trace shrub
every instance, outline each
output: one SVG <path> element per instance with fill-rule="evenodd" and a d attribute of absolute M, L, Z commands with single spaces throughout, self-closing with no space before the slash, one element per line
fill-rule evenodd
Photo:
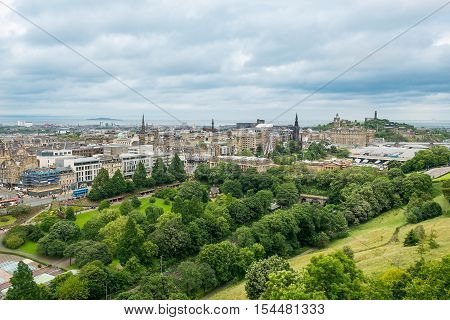
<path fill-rule="evenodd" d="M 426 201 L 420 205 L 411 207 L 407 210 L 406 215 L 407 221 L 410 223 L 417 223 L 426 220 L 434 218 L 438 216 L 442 215 L 442 210 L 441 206 L 437 203 L 433 201 Z"/>
<path fill-rule="evenodd" d="M 49 232 L 50 228 L 56 223 L 61 220 L 58 217 L 54 216 L 48 216 L 44 218 L 39 225 L 40 229 L 45 232 Z"/>
<path fill-rule="evenodd" d="M 130 200 L 126 200 L 122 202 L 119 208 L 120 212 L 122 215 L 126 215 L 133 210 L 133 205 L 132 205 Z"/>
<path fill-rule="evenodd" d="M 153 204 L 154 203 L 156 202 L 156 198 L 152 196 L 152 197 L 149 198 L 149 203 Z"/>
<path fill-rule="evenodd" d="M 145 211 L 147 218 L 150 223 L 156 223 L 157 219 L 164 213 L 164 210 L 162 208 L 158 207 L 152 205 L 152 206 L 147 207 Z"/>
<path fill-rule="evenodd" d="M 99 205 L 98 210 L 101 211 L 110 207 L 110 203 L 109 200 L 102 200 Z"/>
<path fill-rule="evenodd" d="M 141 205 L 141 201 L 136 197 L 138 196 L 133 196 L 131 199 L 131 205 L 134 206 L 132 207 L 136 209 L 140 207 Z"/>
<path fill-rule="evenodd" d="M 34 225 L 28 225 L 27 228 L 27 239 L 32 240 L 30 241 L 36 242 L 41 238 L 45 235 L 44 234 L 40 228 L 38 226 Z"/>
<path fill-rule="evenodd" d="M 32 208 L 29 206 L 23 205 L 20 205 L 13 207 L 10 209 L 9 210 L 10 214 L 14 216 L 31 213 Z"/>
<path fill-rule="evenodd" d="M 325 248 L 328 244 L 330 240 L 328 236 L 325 232 L 319 232 L 314 238 L 314 245 L 318 248 Z"/>
<path fill-rule="evenodd" d="M 25 243 L 25 239 L 21 237 L 17 234 L 13 234 L 9 236 L 4 238 L 3 243 L 5 246 L 6 247 L 10 249 L 16 249 L 23 245 Z"/>
<path fill-rule="evenodd" d="M 74 221 L 76 220 L 74 208 L 73 210 L 73 207 L 67 207 L 66 211 L 65 212 L 65 217 L 67 220 Z"/>
<path fill-rule="evenodd" d="M 5 246 L 6 247 L 10 249 L 16 249 L 22 245 L 26 240 L 28 232 L 27 227 L 25 226 L 16 226 L 12 228 L 5 234 L 5 235 L 2 242 Z"/>
<path fill-rule="evenodd" d="M 168 199 L 164 199 L 164 205 L 170 205 L 170 200 Z"/>
<path fill-rule="evenodd" d="M 418 244 L 420 240 L 420 239 L 418 235 L 413 228 L 407 234 L 406 236 L 403 244 L 405 247 L 410 246 L 414 246 Z"/>
<path fill-rule="evenodd" d="M 154 194 L 155 197 L 163 199 L 166 198 L 173 200 L 174 198 L 177 194 L 177 190 L 173 188 L 164 188 L 156 191 Z"/>

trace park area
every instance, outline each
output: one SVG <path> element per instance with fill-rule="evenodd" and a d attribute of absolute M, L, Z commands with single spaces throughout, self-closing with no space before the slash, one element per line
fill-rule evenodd
<path fill-rule="evenodd" d="M 145 213 L 145 210 L 151 205 L 162 208 L 165 212 L 169 212 L 171 209 L 171 203 L 167 204 L 164 199 L 156 198 L 154 203 L 150 203 L 149 199 L 152 197 L 146 197 L 140 199 L 142 204 L 138 209 L 141 213 Z M 96 210 L 81 211 L 75 215 L 75 223 L 80 229 L 90 220 L 96 216 L 101 215 L 101 211 L 94 209 Z M 18 248 L 19 251 L 29 254 L 33 255 L 37 255 L 37 242 L 27 240 L 23 245 Z M 40 221 L 46 217 L 53 215 L 48 211 L 44 211 L 37 217 L 36 217 L 35 221 Z M 119 209 L 121 203 L 118 203 L 111 206 L 112 209 Z M 77 212 L 81 209 L 77 208 Z"/>
<path fill-rule="evenodd" d="M 441 205 L 444 214 L 436 218 L 424 221 L 417 224 L 408 224 L 402 208 L 393 209 L 379 216 L 368 222 L 352 228 L 348 237 L 334 241 L 324 249 L 310 249 L 290 259 L 289 263 L 294 270 L 300 270 L 308 264 L 313 256 L 329 254 L 346 246 L 351 247 L 355 254 L 356 265 L 367 274 L 378 275 L 391 268 L 406 268 L 420 258 L 416 247 L 403 247 L 403 240 L 409 231 L 419 225 L 423 226 L 427 235 L 433 230 L 436 234 L 439 247 L 428 251 L 423 255 L 426 260 L 433 260 L 441 258 L 450 252 L 450 204 L 440 191 L 443 180 L 439 178 L 434 180 L 434 188 L 437 195 L 433 200 Z M 210 293 L 204 299 L 221 300 L 240 300 L 247 299 L 245 289 L 245 281 L 232 283 Z"/>
<path fill-rule="evenodd" d="M 146 197 L 140 199 L 142 203 L 138 210 L 143 214 L 147 208 L 152 205 L 162 208 L 165 212 L 169 212 L 171 208 L 171 203 L 167 204 L 164 203 L 165 199 L 156 198 L 155 203 L 150 203 L 149 199 L 152 197 Z M 83 227 L 85 223 L 91 219 L 96 215 L 101 214 L 101 212 L 97 209 L 91 210 L 79 213 L 76 217 L 75 223 L 81 228 Z M 120 204 L 115 204 L 110 207 L 113 209 L 119 209 Z"/>

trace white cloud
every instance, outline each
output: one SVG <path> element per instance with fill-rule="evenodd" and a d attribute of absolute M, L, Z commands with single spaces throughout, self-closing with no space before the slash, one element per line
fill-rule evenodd
<path fill-rule="evenodd" d="M 228 59 L 225 62 L 222 67 L 222 70 L 226 72 L 228 71 L 237 72 L 241 71 L 250 60 L 251 62 L 252 56 L 252 55 L 241 50 L 237 50 L 237 51 L 232 52 Z"/>

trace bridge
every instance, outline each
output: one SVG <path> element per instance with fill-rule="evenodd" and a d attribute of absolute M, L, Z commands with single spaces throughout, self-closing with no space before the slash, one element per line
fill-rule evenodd
<path fill-rule="evenodd" d="M 325 205 L 328 200 L 328 197 L 324 196 L 307 194 L 300 194 L 300 195 L 299 199 L 301 203 L 318 203 L 322 205 Z"/>

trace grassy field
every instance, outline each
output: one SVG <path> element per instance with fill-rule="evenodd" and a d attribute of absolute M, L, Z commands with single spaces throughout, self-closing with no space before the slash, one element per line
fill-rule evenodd
<path fill-rule="evenodd" d="M 99 211 L 97 210 L 93 210 L 89 211 L 83 212 L 77 215 L 76 216 L 75 224 L 82 228 L 86 222 L 90 220 L 95 215 L 93 214 L 98 214 Z"/>
<path fill-rule="evenodd" d="M 0 217 L 0 227 L 8 226 L 9 225 L 13 224 L 16 220 L 17 219 L 13 216 L 9 215 L 4 215 Z M 1 221 L 4 220 L 6 221 Z"/>
<path fill-rule="evenodd" d="M 164 200 L 159 198 L 156 198 L 156 202 L 152 204 L 148 201 L 150 197 L 146 197 L 141 199 L 141 207 L 138 209 L 142 212 L 145 212 L 146 208 L 150 206 L 150 205 L 154 205 L 163 208 L 164 211 L 167 212 L 171 210 L 171 203 L 167 205 L 165 203 L 164 205 Z M 87 211 L 76 215 L 76 219 L 75 223 L 81 228 L 83 227 L 85 223 L 91 219 L 95 215 L 101 213 L 97 210 L 90 210 L 92 211 Z M 120 205 L 121 204 L 116 204 L 112 206 L 110 207 L 119 209 Z"/>
<path fill-rule="evenodd" d="M 393 267 L 407 267 L 418 259 L 417 247 L 403 247 L 403 241 L 408 231 L 418 225 L 422 225 L 428 235 L 433 229 L 437 234 L 437 241 L 440 246 L 436 249 L 430 250 L 425 254 L 425 259 L 437 259 L 450 253 L 450 215 L 447 214 L 415 225 L 406 224 L 406 220 L 402 209 L 393 209 L 366 223 L 352 228 L 348 237 L 334 241 L 327 248 L 319 250 L 312 249 L 289 260 L 290 266 L 297 271 L 307 265 L 312 257 L 319 254 L 328 254 L 345 246 L 349 246 L 354 250 L 357 266 L 369 275 L 379 274 Z M 246 299 L 244 282 L 225 286 L 209 294 L 205 299 L 222 300 L 237 300 Z M 448 211 L 450 207 L 449 202 L 441 195 L 433 199 L 443 207 L 444 211 Z"/>
<path fill-rule="evenodd" d="M 36 255 L 37 253 L 37 243 L 32 241 L 29 241 L 29 240 L 25 242 L 18 250 L 26 253 Z"/>

